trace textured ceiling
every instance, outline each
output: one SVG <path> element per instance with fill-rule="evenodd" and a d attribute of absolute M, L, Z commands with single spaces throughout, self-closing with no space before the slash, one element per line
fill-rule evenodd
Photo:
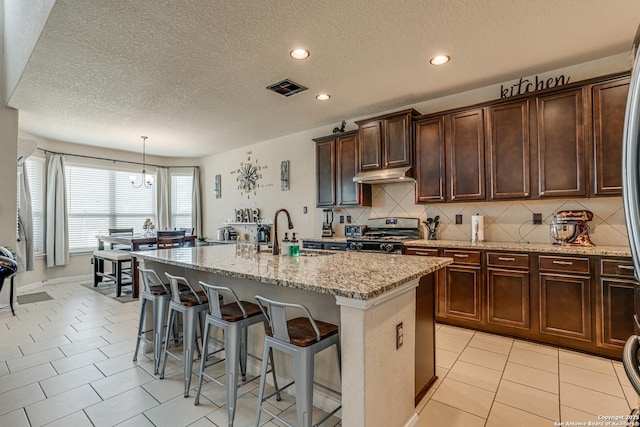
<path fill-rule="evenodd" d="M 236 1 L 192 0 L 177 1 L 105 0 L 95 1 L 57 0 L 22 76 L 8 104 L 20 110 L 20 130 L 57 140 L 135 151 L 140 151 L 140 135 L 148 135 L 147 152 L 167 156 L 201 156 L 322 126 L 335 126 L 344 118 L 361 117 L 473 88 L 509 80 L 628 51 L 640 19 L 640 2 L 633 0 L 342 0 L 240 0 Z M 264 87 L 288 77 L 310 89 L 288 98 L 269 92 Z M 429 57 L 442 52 L 452 55 L 453 61 L 439 69 L 428 64 Z M 295 61 L 287 55 L 292 48 L 303 46 L 312 52 L 307 61 Z M 318 102 L 314 96 L 323 91 L 333 95 L 329 102 Z"/>

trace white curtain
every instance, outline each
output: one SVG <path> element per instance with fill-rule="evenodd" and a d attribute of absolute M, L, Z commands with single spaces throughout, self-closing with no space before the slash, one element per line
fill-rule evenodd
<path fill-rule="evenodd" d="M 192 199 L 192 225 L 194 228 L 194 236 L 203 236 L 202 223 L 201 196 L 200 183 L 200 170 L 196 167 L 193 172 Z"/>
<path fill-rule="evenodd" d="M 27 168 L 23 157 L 19 163 L 18 173 L 18 177 L 20 189 L 19 192 L 20 196 L 18 212 L 18 230 L 17 249 L 19 272 L 28 271 L 33 271 L 33 223 L 31 197 L 27 172 Z"/>
<path fill-rule="evenodd" d="M 69 260 L 69 248 L 68 225 L 65 176 L 64 157 L 58 154 L 50 155 L 47 170 L 46 209 L 46 251 L 47 267 L 61 266 L 67 264 Z"/>
<path fill-rule="evenodd" d="M 156 189 L 157 193 L 156 202 L 157 223 L 156 228 L 158 230 L 165 230 L 166 228 L 171 226 L 170 209 L 170 202 L 171 182 L 168 169 L 169 168 L 159 167 L 156 170 Z"/>

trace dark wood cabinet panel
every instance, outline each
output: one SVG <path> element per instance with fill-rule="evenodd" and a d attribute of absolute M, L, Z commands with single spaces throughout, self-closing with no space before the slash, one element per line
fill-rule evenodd
<path fill-rule="evenodd" d="M 338 187 L 337 198 L 337 204 L 341 206 L 359 205 L 362 201 L 362 193 L 360 189 L 361 184 L 353 182 L 353 178 L 358 171 L 358 134 L 354 134 L 338 138 L 336 141 L 337 165 L 337 176 L 336 183 Z"/>
<path fill-rule="evenodd" d="M 329 141 L 316 142 L 316 169 L 317 191 L 317 207 L 335 206 L 336 202 L 336 188 L 335 183 L 336 169 L 335 140 L 327 140 Z"/>
<path fill-rule="evenodd" d="M 583 88 L 574 90 L 537 97 L 537 121 L 539 177 L 538 188 L 539 197 L 563 197 L 586 196 L 586 161 L 585 150 Z"/>
<path fill-rule="evenodd" d="M 488 108 L 488 123 L 487 128 L 490 166 L 488 166 L 490 174 L 491 190 L 490 199 L 530 198 L 530 163 L 529 130 L 529 103 L 527 99 L 519 102 L 498 105 Z"/>
<path fill-rule="evenodd" d="M 629 88 L 629 77 L 605 83 L 594 85 L 592 89 L 592 111 L 594 150 L 594 173 L 593 194 L 597 196 L 602 195 L 622 195 L 622 154 L 624 123 L 627 96 Z"/>
<path fill-rule="evenodd" d="M 482 287 L 481 271 L 480 267 L 463 267 L 452 265 L 445 267 L 444 300 L 444 314 L 447 318 L 460 319 L 482 323 Z"/>
<path fill-rule="evenodd" d="M 598 345 L 605 347 L 619 348 L 623 347 L 627 339 L 634 334 L 634 308 L 633 304 L 634 294 L 634 282 L 629 280 L 610 278 L 601 278 L 600 285 L 598 307 L 599 320 L 598 331 Z"/>
<path fill-rule="evenodd" d="M 317 207 L 348 206 L 371 206 L 371 185 L 354 183 L 353 179 L 358 169 L 358 149 L 359 145 L 358 134 L 355 130 L 336 136 L 330 136 L 314 139 L 316 143 Z"/>
<path fill-rule="evenodd" d="M 545 273 L 541 273 L 539 277 L 540 299 L 540 333 L 564 338 L 588 342 L 592 341 L 591 295 L 590 277 L 586 277 Z"/>
<path fill-rule="evenodd" d="M 414 128 L 416 148 L 416 202 L 437 202 L 445 200 L 445 147 L 444 118 L 443 116 L 416 122 Z"/>
<path fill-rule="evenodd" d="M 403 114 L 396 117 L 391 117 L 385 120 L 384 125 L 385 136 L 383 145 L 384 151 L 383 150 L 384 168 L 390 168 L 408 166 L 412 166 L 412 155 L 411 130 L 411 114 Z"/>
<path fill-rule="evenodd" d="M 360 164 L 359 166 L 361 171 L 378 169 L 382 168 L 382 121 L 375 121 L 360 125 L 359 132 L 360 143 L 359 160 Z"/>
<path fill-rule="evenodd" d="M 485 199 L 485 167 L 484 148 L 485 144 L 484 131 L 484 116 L 482 108 L 449 115 L 448 133 L 446 137 L 448 164 L 450 200 L 460 201 Z"/>
<path fill-rule="evenodd" d="M 528 330 L 530 328 L 529 285 L 529 271 L 507 269 L 487 268 L 487 323 Z"/>

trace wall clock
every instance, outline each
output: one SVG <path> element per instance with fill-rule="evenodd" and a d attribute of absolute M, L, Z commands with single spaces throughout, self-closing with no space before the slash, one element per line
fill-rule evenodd
<path fill-rule="evenodd" d="M 241 162 L 239 168 L 235 171 L 237 175 L 236 180 L 238 184 L 238 188 L 241 192 L 241 196 L 247 195 L 248 200 L 253 192 L 254 197 L 257 193 L 256 189 L 260 187 L 259 180 L 262 176 L 261 172 L 262 166 L 260 166 L 257 159 L 252 161 L 251 156 L 251 152 L 248 152 L 247 159 L 246 161 Z"/>

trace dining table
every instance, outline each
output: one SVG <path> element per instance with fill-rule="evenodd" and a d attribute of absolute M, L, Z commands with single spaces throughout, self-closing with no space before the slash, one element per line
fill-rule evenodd
<path fill-rule="evenodd" d="M 109 249 L 115 245 L 126 246 L 133 252 L 143 250 L 155 249 L 158 240 L 155 234 L 150 235 L 142 234 L 101 234 L 95 236 L 98 240 L 98 250 L 105 250 L 105 244 L 109 244 Z M 132 291 L 132 298 L 139 298 L 139 276 L 138 272 L 139 264 L 136 256 L 132 254 L 131 261 Z M 184 235 L 185 246 L 195 246 L 196 235 Z"/>

